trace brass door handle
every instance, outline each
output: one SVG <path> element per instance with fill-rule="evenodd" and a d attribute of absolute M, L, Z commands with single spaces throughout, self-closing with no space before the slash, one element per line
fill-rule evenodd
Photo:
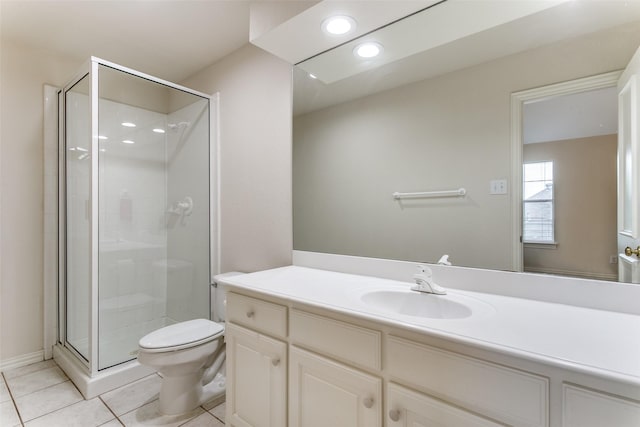
<path fill-rule="evenodd" d="M 640 257 L 640 246 L 638 246 L 635 250 L 630 247 L 626 247 L 625 250 L 625 255 L 629 256 L 634 255 L 635 255 L 638 257 Z"/>

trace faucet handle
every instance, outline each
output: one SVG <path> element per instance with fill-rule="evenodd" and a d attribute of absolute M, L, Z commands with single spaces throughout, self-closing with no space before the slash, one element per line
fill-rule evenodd
<path fill-rule="evenodd" d="M 445 254 L 438 260 L 437 264 L 442 265 L 448 265 L 448 266 L 452 265 L 448 258 L 449 258 L 449 254 Z"/>

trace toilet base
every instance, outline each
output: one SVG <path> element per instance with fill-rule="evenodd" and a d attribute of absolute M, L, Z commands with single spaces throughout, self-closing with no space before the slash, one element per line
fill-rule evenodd
<path fill-rule="evenodd" d="M 225 385 L 226 379 L 222 374 L 218 373 L 210 383 L 204 386 L 201 385 L 202 378 L 200 374 L 188 375 L 172 377 L 165 376 L 162 380 L 159 399 L 159 409 L 161 414 L 166 415 L 175 415 L 189 412 L 201 405 L 225 393 Z"/>
<path fill-rule="evenodd" d="M 206 403 L 214 399 L 224 395 L 226 391 L 226 380 L 225 376 L 220 373 L 217 373 L 213 380 L 208 384 L 203 387 L 203 392 L 201 398 L 201 404 Z"/>

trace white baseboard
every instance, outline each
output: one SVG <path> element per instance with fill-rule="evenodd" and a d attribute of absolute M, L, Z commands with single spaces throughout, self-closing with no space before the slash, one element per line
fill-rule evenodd
<path fill-rule="evenodd" d="M 8 359 L 0 361 L 0 372 L 1 372 L 35 363 L 40 362 L 44 360 L 44 351 L 40 349 L 40 351 L 18 356 Z"/>

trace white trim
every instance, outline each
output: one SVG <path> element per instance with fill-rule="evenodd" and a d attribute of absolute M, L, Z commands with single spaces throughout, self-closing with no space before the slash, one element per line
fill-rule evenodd
<path fill-rule="evenodd" d="M 615 87 L 623 71 L 614 71 L 602 74 L 517 92 L 511 93 L 511 182 L 513 182 L 511 194 L 511 238 L 512 268 L 516 271 L 523 271 L 523 246 L 521 242 L 522 230 L 522 176 L 523 148 L 522 134 L 523 106 L 526 103 L 542 101 L 555 97 L 608 87 Z"/>
<path fill-rule="evenodd" d="M 44 195 L 44 218 L 43 229 L 44 233 L 43 260 L 43 336 L 44 359 L 52 359 L 52 349 L 57 339 L 57 322 L 56 315 L 57 311 L 58 261 L 58 231 L 57 227 L 58 219 L 57 205 L 58 195 L 58 102 L 58 94 L 59 88 L 45 84 L 43 89 L 44 121 L 43 131 L 44 159 L 43 165 Z M 56 181 L 55 188 L 48 181 Z"/>
<path fill-rule="evenodd" d="M 44 350 L 39 351 L 35 352 L 13 357 L 3 361 L 0 361 L 0 372 L 3 372 L 12 369 L 43 361 L 44 360 Z"/>
<path fill-rule="evenodd" d="M 93 63 L 106 66 L 144 79 L 186 92 L 188 93 L 197 95 L 204 98 L 210 99 L 211 95 L 206 94 L 166 80 L 129 68 L 105 60 L 98 57 L 92 56 L 90 60 Z"/>
<path fill-rule="evenodd" d="M 91 308 L 89 320 L 90 331 L 89 336 L 89 366 L 91 376 L 95 376 L 99 369 L 99 354 L 98 350 L 99 330 L 98 320 L 99 316 L 99 303 L 98 299 L 99 291 L 99 188 L 99 83 L 99 64 L 92 59 L 90 76 L 91 82 L 89 94 L 90 98 L 91 134 L 91 164 L 90 193 L 89 198 L 91 207 L 90 218 L 90 236 L 91 258 L 89 269 L 90 273 L 89 306 Z"/>
<path fill-rule="evenodd" d="M 638 186 L 639 174 L 638 169 L 635 164 L 637 163 L 639 149 L 637 145 L 638 135 L 637 124 L 633 123 L 638 120 L 638 87 L 636 75 L 632 75 L 618 93 L 619 130 L 618 141 L 618 194 L 622 195 L 618 199 L 618 234 L 635 239 L 638 238 L 640 223 L 638 208 Z M 627 147 L 631 152 L 632 161 L 631 170 L 631 200 L 625 200 L 624 194 L 627 192 L 625 180 L 627 165 L 624 160 Z M 627 202 L 631 209 L 629 221 L 630 229 L 623 228 L 625 224 L 625 213 Z M 630 99 L 629 105 L 625 105 L 623 101 L 623 93 L 628 91 Z M 631 129 L 630 135 L 624 135 L 625 128 Z M 628 126 L 623 125 L 625 118 L 631 121 Z"/>
<path fill-rule="evenodd" d="M 542 249 L 556 249 L 558 244 L 555 241 L 553 242 L 531 241 L 523 241 L 524 246 L 525 248 Z"/>
<path fill-rule="evenodd" d="M 210 118 L 210 220 L 211 233 L 210 234 L 210 284 L 215 283 L 214 276 L 220 273 L 221 252 L 220 243 L 220 232 L 221 228 L 220 217 L 220 142 L 220 94 L 217 92 L 210 96 L 210 104 L 209 106 Z M 210 312 L 214 309 L 212 306 Z"/>

